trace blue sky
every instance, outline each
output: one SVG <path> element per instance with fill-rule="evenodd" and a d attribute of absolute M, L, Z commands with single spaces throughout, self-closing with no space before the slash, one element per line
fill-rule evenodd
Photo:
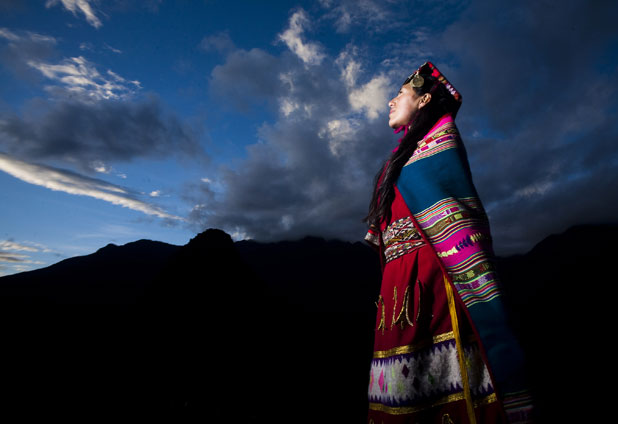
<path fill-rule="evenodd" d="M 427 59 L 435 63 L 464 96 L 458 121 L 469 155 L 477 187 L 489 214 L 498 254 L 522 253 L 546 236 L 580 223 L 617 222 L 618 132 L 613 122 L 617 111 L 618 36 L 613 20 L 618 8 L 610 2 L 562 1 L 557 8 L 550 2 L 443 1 L 425 2 L 335 0 L 284 2 L 44 0 L 40 1 L 0 1 L 0 275 L 43 267 L 67 257 L 88 254 L 109 243 L 122 244 L 143 238 L 183 245 L 197 233 L 211 227 L 223 229 L 236 239 L 251 238 L 262 241 L 296 239 L 308 234 L 354 241 L 362 239 L 373 177 L 398 139 L 387 126 L 387 104 L 404 78 Z"/>

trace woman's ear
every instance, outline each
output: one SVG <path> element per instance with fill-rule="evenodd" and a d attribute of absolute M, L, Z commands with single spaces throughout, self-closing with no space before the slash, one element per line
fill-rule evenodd
<path fill-rule="evenodd" d="M 419 104 L 419 109 L 423 107 L 431 101 L 431 97 L 432 97 L 430 93 L 426 93 L 422 95 Z"/>

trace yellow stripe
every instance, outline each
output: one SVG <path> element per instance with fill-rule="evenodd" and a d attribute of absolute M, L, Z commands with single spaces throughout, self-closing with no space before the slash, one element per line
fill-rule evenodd
<path fill-rule="evenodd" d="M 456 393 L 446 396 L 432 403 L 408 407 L 392 407 L 377 403 L 369 403 L 369 409 L 382 412 L 393 415 L 400 415 L 411 414 L 434 407 L 457 401 L 464 400 L 465 397 L 463 392 Z M 477 408 L 481 406 L 484 406 L 497 401 L 497 398 L 495 394 L 491 394 L 481 399 L 474 401 L 474 407 Z"/>
<path fill-rule="evenodd" d="M 463 349 L 459 332 L 458 322 L 452 288 L 445 275 L 443 275 L 451 319 L 459 360 L 463 387 L 463 393 L 465 398 L 470 424 L 476 424 L 476 419 L 473 406 L 465 360 Z"/>
<path fill-rule="evenodd" d="M 388 350 L 380 351 L 374 351 L 373 358 L 384 358 L 404 354 L 409 354 L 435 344 L 445 341 L 454 339 L 454 335 L 452 331 L 445 333 L 434 336 L 431 341 L 420 342 L 415 344 L 401 346 L 393 348 Z"/>

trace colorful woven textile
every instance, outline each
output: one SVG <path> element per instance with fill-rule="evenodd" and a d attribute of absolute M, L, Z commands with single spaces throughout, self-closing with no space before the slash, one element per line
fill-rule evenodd
<path fill-rule="evenodd" d="M 452 342 L 439 346 L 430 343 L 424 350 L 405 350 L 454 329 L 447 311 L 443 284 L 436 283 L 444 274 L 456 293 L 457 313 L 463 340 L 472 340 L 477 349 L 464 344 L 464 354 L 475 413 L 482 418 L 477 422 L 504 422 L 494 410 L 498 407 L 511 423 L 531 422 L 531 401 L 525 390 L 522 352 L 506 322 L 495 268 L 488 220 L 473 184 L 465 150 L 452 116 L 448 114 L 441 118 L 422 140 L 402 170 L 395 187 L 396 197 L 393 203 L 391 222 L 371 231 L 366 239 L 371 242 L 380 241 L 376 237 L 382 236 L 382 249 L 386 259 L 383 271 L 382 291 L 379 299 L 375 346 L 370 379 L 370 421 L 401 422 L 402 412 L 421 414 L 440 413 L 444 419 L 468 422 L 465 407 L 461 410 L 461 378 Z M 448 389 L 441 383 L 427 393 L 426 376 L 418 369 L 417 358 L 423 358 L 420 367 L 434 367 L 441 377 L 449 382 Z M 423 325 L 423 304 L 427 301 L 427 291 L 431 292 L 431 304 L 424 306 L 433 312 Z M 420 378 L 417 386 L 403 374 L 404 369 Z M 398 353 L 389 357 L 383 357 L 383 351 Z M 417 308 L 421 310 L 419 320 L 415 321 Z M 390 307 L 393 319 L 388 320 Z M 438 350 L 440 359 L 434 356 Z"/>

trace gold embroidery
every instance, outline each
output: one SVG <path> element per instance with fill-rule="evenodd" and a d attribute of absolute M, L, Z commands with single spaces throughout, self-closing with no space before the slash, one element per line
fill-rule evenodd
<path fill-rule="evenodd" d="M 404 293 L 403 299 L 403 303 L 400 312 L 396 317 L 397 293 L 397 287 L 394 288 L 394 298 L 395 302 L 393 310 L 393 318 L 391 328 L 391 330 L 395 324 L 400 324 L 402 331 L 406 323 L 411 326 L 415 325 L 409 320 L 409 311 L 410 295 L 409 297 L 410 286 L 408 286 Z"/>
<path fill-rule="evenodd" d="M 395 323 L 396 312 L 397 300 L 397 288 L 395 285 L 394 290 L 394 298 L 393 313 L 391 325 L 391 331 Z"/>
<path fill-rule="evenodd" d="M 418 308 L 417 312 L 416 321 L 418 323 L 421 311 L 421 302 L 422 286 L 421 281 L 417 279 L 417 283 L 419 288 L 419 293 Z"/>
<path fill-rule="evenodd" d="M 488 272 L 493 271 L 493 267 L 491 263 L 486 261 L 485 260 L 471 269 L 465 272 L 461 273 L 453 273 L 451 276 L 453 282 L 466 282 L 475 279 Z"/>
<path fill-rule="evenodd" d="M 447 413 L 448 414 L 444 414 L 442 418 L 442 424 L 454 424 L 454 423 L 450 417 L 451 416 Z"/>
<path fill-rule="evenodd" d="M 385 230 L 382 234 L 384 249 L 385 261 L 388 262 L 409 253 L 423 245 L 424 243 L 418 231 L 414 226 L 412 219 L 408 216 L 392 222 Z"/>
<path fill-rule="evenodd" d="M 384 412 L 393 415 L 402 415 L 415 413 L 423 410 L 453 402 L 464 400 L 464 396 L 463 392 L 459 392 L 444 397 L 430 404 L 425 404 L 409 407 L 391 407 L 378 403 L 369 403 L 369 409 L 376 411 Z M 495 394 L 492 394 L 480 399 L 473 401 L 475 409 L 476 408 L 487 405 L 496 401 L 497 399 Z"/>
<path fill-rule="evenodd" d="M 374 246 L 379 246 L 379 238 L 377 234 L 376 234 L 371 230 L 369 231 L 368 231 L 364 239 L 366 241 L 371 244 L 376 245 Z"/>
<path fill-rule="evenodd" d="M 468 246 L 468 245 L 467 241 L 463 246 L 459 245 L 458 246 L 454 246 L 450 249 L 446 251 L 441 252 L 437 252 L 438 257 L 447 257 L 457 253 L 464 247 Z M 473 242 L 471 243 L 475 243 L 479 241 L 484 239 L 488 239 L 488 236 L 485 235 L 481 233 L 475 233 L 471 235 L 470 234 L 469 239 Z"/>
<path fill-rule="evenodd" d="M 446 228 L 459 221 L 464 220 L 474 221 L 479 224 L 487 224 L 487 219 L 479 211 L 461 210 L 459 212 L 453 213 L 442 218 L 437 221 L 430 227 L 424 228 L 424 232 L 427 236 L 429 238 L 433 240 L 436 236 L 442 233 Z M 461 207 L 460 205 L 456 205 L 457 207 Z"/>
<path fill-rule="evenodd" d="M 382 330 L 382 335 L 384 335 L 385 325 L 385 313 L 384 300 L 382 296 L 383 295 L 379 295 L 378 301 L 375 303 L 378 309 L 380 309 L 380 303 L 381 305 L 381 319 L 377 328 L 376 331 Z"/>
<path fill-rule="evenodd" d="M 475 408 L 477 408 L 481 406 L 484 406 L 497 401 L 497 397 L 495 393 L 492 393 L 492 394 L 482 399 L 478 400 L 474 402 Z"/>
<path fill-rule="evenodd" d="M 393 356 L 412 353 L 426 348 L 435 344 L 454 339 L 454 333 L 451 331 L 433 337 L 432 340 L 428 340 L 414 344 L 399 346 L 388 350 L 378 351 L 374 351 L 373 359 L 381 359 Z M 476 343 L 476 338 L 473 333 L 466 338 L 466 345 L 471 345 Z"/>
<path fill-rule="evenodd" d="M 392 356 L 412 353 L 438 343 L 454 339 L 454 335 L 452 331 L 445 333 L 435 336 L 430 340 L 428 340 L 414 344 L 401 346 L 397 347 L 387 350 L 374 352 L 373 358 L 386 358 Z"/>

